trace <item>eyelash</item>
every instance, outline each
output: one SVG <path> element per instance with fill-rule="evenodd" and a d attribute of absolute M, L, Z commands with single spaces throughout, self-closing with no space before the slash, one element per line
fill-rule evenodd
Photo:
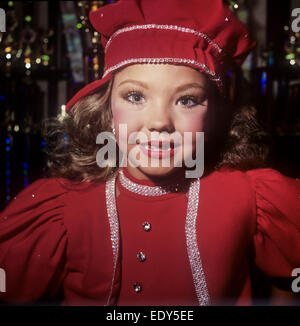
<path fill-rule="evenodd" d="M 195 103 L 194 104 L 189 106 L 187 105 L 183 105 L 184 107 L 191 108 L 195 106 L 200 105 L 207 99 L 205 98 L 199 97 L 192 95 L 187 95 L 181 96 L 179 100 L 177 102 L 180 100 L 191 100 Z M 129 98 L 131 96 L 138 96 L 143 97 L 143 94 L 139 91 L 135 90 L 131 90 L 123 96 L 124 99 L 129 102 L 135 105 L 137 105 L 142 104 L 132 101 L 130 101 Z"/>

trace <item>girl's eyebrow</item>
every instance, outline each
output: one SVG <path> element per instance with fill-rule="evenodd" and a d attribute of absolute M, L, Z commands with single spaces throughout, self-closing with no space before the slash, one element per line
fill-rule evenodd
<path fill-rule="evenodd" d="M 200 88 L 204 90 L 205 91 L 206 91 L 206 87 L 200 84 L 196 83 L 188 83 L 190 84 L 185 84 L 177 87 L 175 91 L 177 92 L 184 91 L 191 88 Z"/>
<path fill-rule="evenodd" d="M 120 84 L 119 82 L 118 88 L 119 87 L 124 84 L 127 83 L 131 83 L 136 84 L 143 87 L 143 88 L 148 89 L 148 88 L 147 84 L 144 83 L 140 81 L 136 80 L 129 79 L 124 81 L 123 80 Z"/>
<path fill-rule="evenodd" d="M 206 91 L 206 87 L 203 86 L 203 85 L 196 83 L 188 83 L 190 84 L 186 84 L 178 86 L 175 90 L 175 92 L 185 91 L 186 90 L 192 88 L 200 88 Z M 131 83 L 136 84 L 146 89 L 149 89 L 148 85 L 140 81 L 136 80 L 129 79 L 129 80 L 122 81 L 118 86 L 119 87 L 124 84 L 127 83 Z"/>

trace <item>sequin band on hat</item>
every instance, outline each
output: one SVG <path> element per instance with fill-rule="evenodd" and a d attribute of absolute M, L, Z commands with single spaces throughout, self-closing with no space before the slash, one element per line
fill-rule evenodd
<path fill-rule="evenodd" d="M 182 32 L 186 33 L 190 33 L 194 35 L 198 36 L 206 40 L 208 43 L 213 45 L 220 54 L 222 50 L 217 43 L 213 42 L 207 35 L 201 32 L 188 28 L 180 26 L 174 25 L 163 25 L 151 24 L 148 24 L 144 25 L 136 25 L 128 27 L 123 28 L 116 31 L 110 38 L 107 43 L 105 47 L 105 53 L 114 38 L 122 33 L 129 32 L 137 30 L 149 29 L 170 30 Z"/>
<path fill-rule="evenodd" d="M 129 64 L 136 63 L 178 63 L 189 64 L 196 67 L 197 68 L 202 68 L 205 73 L 209 75 L 211 80 L 217 83 L 218 87 L 222 87 L 223 86 L 221 78 L 214 72 L 207 68 L 207 66 L 201 63 L 191 59 L 181 58 L 131 58 L 133 59 L 128 59 L 121 62 L 111 67 L 106 69 L 103 75 L 104 78 L 107 74 L 108 74 L 120 68 Z"/>

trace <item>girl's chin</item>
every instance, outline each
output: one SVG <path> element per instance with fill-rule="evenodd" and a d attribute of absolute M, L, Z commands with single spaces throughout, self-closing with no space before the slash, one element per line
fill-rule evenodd
<path fill-rule="evenodd" d="M 141 166 L 137 167 L 133 167 L 129 164 L 127 168 L 130 173 L 134 176 L 138 178 L 151 177 L 156 177 L 163 178 L 168 176 L 174 173 L 179 171 L 180 167 L 143 167 Z"/>

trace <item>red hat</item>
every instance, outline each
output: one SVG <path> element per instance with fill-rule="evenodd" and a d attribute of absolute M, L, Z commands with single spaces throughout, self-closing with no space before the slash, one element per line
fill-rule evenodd
<path fill-rule="evenodd" d="M 81 98 L 90 93 L 109 80 L 117 69 L 136 63 L 177 64 L 190 66 L 206 74 L 222 91 L 222 80 L 226 72 L 235 64 L 241 64 L 255 45 L 255 41 L 251 39 L 246 28 L 234 15 L 226 5 L 220 0 L 119 0 L 118 2 L 104 6 L 95 11 L 91 11 L 89 17 L 93 26 L 101 35 L 101 41 L 105 51 L 105 69 L 102 78 L 89 84 L 76 93 L 66 106 L 67 111 Z"/>

